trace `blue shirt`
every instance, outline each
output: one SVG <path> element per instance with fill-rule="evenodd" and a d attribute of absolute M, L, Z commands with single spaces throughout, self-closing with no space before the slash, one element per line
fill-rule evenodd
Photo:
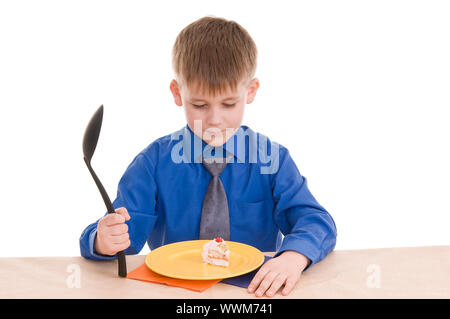
<path fill-rule="evenodd" d="M 331 216 L 317 201 L 309 191 L 306 178 L 302 176 L 286 148 L 243 125 L 222 147 L 212 147 L 200 138 L 187 125 L 181 130 L 155 140 L 137 155 L 128 167 L 120 180 L 116 197 L 113 203 L 114 208 L 126 207 L 131 218 L 127 223 L 131 244 L 124 254 L 138 254 L 147 242 L 151 249 L 174 242 L 198 239 L 203 199 L 211 176 L 201 163 L 201 157 L 218 156 L 228 156 L 231 161 L 227 164 L 220 177 L 227 195 L 230 218 L 230 240 L 254 246 L 264 252 L 276 251 L 276 256 L 287 250 L 297 251 L 311 260 L 311 265 L 320 261 L 335 247 L 337 233 L 335 224 Z M 84 230 L 80 238 L 81 255 L 88 259 L 99 260 L 116 258 L 116 256 L 105 256 L 94 253 L 94 243 L 98 220 Z"/>

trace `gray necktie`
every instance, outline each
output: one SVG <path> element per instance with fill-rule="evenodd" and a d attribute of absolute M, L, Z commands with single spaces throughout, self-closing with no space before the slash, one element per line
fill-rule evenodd
<path fill-rule="evenodd" d="M 219 177 L 227 163 L 225 159 L 219 158 L 217 162 L 215 162 L 213 157 L 208 159 L 203 159 L 202 163 L 206 169 L 212 176 L 205 195 L 203 203 L 199 237 L 201 239 L 207 239 L 211 240 L 217 237 L 221 237 L 225 240 L 229 240 L 230 236 L 229 213 L 227 197 L 223 184 Z"/>

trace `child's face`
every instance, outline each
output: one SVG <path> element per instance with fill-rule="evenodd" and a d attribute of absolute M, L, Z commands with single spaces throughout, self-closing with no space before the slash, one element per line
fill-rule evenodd
<path fill-rule="evenodd" d="M 243 118 L 245 104 L 252 103 L 259 87 L 259 80 L 255 78 L 248 82 L 241 82 L 235 91 L 228 90 L 221 94 L 215 96 L 203 95 L 191 89 L 184 85 L 180 87 L 176 80 L 172 80 L 170 86 L 176 105 L 180 106 L 184 106 L 187 122 L 192 131 L 206 142 L 212 146 L 219 146 L 224 144 L 236 131 L 241 125 Z"/>

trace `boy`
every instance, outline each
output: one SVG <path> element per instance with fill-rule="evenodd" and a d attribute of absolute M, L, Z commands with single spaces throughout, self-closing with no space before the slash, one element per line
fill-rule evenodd
<path fill-rule="evenodd" d="M 245 104 L 253 103 L 260 81 L 255 77 L 257 49 L 248 32 L 235 22 L 213 17 L 205 17 L 190 24 L 180 32 L 174 44 L 172 60 L 176 78 L 169 84 L 176 105 L 184 107 L 187 125 L 178 131 L 154 141 L 136 156 L 120 180 L 116 199 L 113 204 L 118 214 L 108 214 L 85 229 L 80 238 L 81 253 L 85 258 L 97 260 L 116 258 L 114 254 L 124 249 L 126 254 L 138 254 L 146 241 L 151 249 L 174 242 L 198 239 L 211 239 L 217 236 L 254 246 L 263 251 L 276 251 L 276 255 L 262 266 L 248 287 L 248 292 L 272 297 L 281 287 L 283 296 L 289 294 L 305 269 L 323 259 L 335 246 L 337 233 L 335 223 L 327 211 L 319 204 L 308 190 L 306 180 L 299 172 L 287 149 L 245 126 L 241 125 Z"/>

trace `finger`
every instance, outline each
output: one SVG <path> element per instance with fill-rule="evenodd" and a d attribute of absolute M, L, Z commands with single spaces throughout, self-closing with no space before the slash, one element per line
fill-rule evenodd
<path fill-rule="evenodd" d="M 282 291 L 282 294 L 285 296 L 289 294 L 291 292 L 295 285 L 297 281 L 294 277 L 288 277 L 286 281 L 285 286 Z"/>
<path fill-rule="evenodd" d="M 125 222 L 125 218 L 123 215 L 119 214 L 108 214 L 108 215 L 104 217 L 104 224 L 107 226 L 111 226 L 117 224 L 122 224 Z"/>
<path fill-rule="evenodd" d="M 114 249 L 116 252 L 116 253 L 120 251 L 122 251 L 126 249 L 130 246 L 131 243 L 130 240 L 128 240 L 124 242 L 119 244 L 113 244 Z"/>
<path fill-rule="evenodd" d="M 130 216 L 126 208 L 124 207 L 120 207 L 116 209 L 115 212 L 121 215 L 125 218 L 126 221 L 130 220 L 131 217 Z"/>
<path fill-rule="evenodd" d="M 269 272 L 265 277 L 263 281 L 260 284 L 258 288 L 255 293 L 256 298 L 257 297 L 261 297 L 271 285 L 273 281 L 278 274 L 279 273 L 273 272 Z"/>
<path fill-rule="evenodd" d="M 128 233 L 124 233 L 124 234 L 116 236 L 111 236 L 111 242 L 114 244 L 120 244 L 124 243 L 129 240 L 129 235 Z"/>
<path fill-rule="evenodd" d="M 272 283 L 270 287 L 266 292 L 267 297 L 271 297 L 275 295 L 275 294 L 285 282 L 287 277 L 286 275 L 279 274 Z"/>
<path fill-rule="evenodd" d="M 124 234 L 128 232 L 128 225 L 124 223 L 122 224 L 116 224 L 109 227 L 107 231 L 108 235 L 115 236 L 123 235 Z"/>
<path fill-rule="evenodd" d="M 263 267 L 260 268 L 260 269 L 254 277 L 248 287 L 248 291 L 251 293 L 255 291 L 255 289 L 259 286 L 260 282 L 264 279 L 265 275 L 267 274 L 269 270 L 267 268 Z"/>

